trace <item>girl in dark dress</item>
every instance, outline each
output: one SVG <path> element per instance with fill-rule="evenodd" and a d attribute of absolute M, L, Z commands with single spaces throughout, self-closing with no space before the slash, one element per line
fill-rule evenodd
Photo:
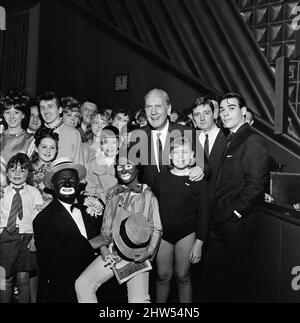
<path fill-rule="evenodd" d="M 169 172 L 162 172 L 158 175 L 154 185 L 153 190 L 158 200 L 160 213 L 163 229 L 163 234 L 162 239 L 157 256 L 157 266 L 158 274 L 156 286 L 157 303 L 166 303 L 170 288 L 170 282 L 174 271 L 178 287 L 179 302 L 184 303 L 188 303 L 192 302 L 192 288 L 190 274 L 190 265 L 198 263 L 201 259 L 203 242 L 206 237 L 209 221 L 209 201 L 205 179 L 196 183 L 189 180 L 189 167 L 194 159 L 192 146 L 186 137 L 177 138 L 171 143 L 170 150 L 170 156 L 172 167 Z"/>

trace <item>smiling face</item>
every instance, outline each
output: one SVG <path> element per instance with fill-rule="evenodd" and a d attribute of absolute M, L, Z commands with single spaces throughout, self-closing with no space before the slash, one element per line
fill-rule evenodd
<path fill-rule="evenodd" d="M 8 128 L 15 129 L 21 129 L 21 123 L 25 116 L 20 110 L 16 109 L 13 107 L 12 107 L 9 109 L 4 110 L 3 115 L 4 118 L 8 126 Z"/>
<path fill-rule="evenodd" d="M 189 144 L 184 144 L 182 145 L 175 145 L 170 155 L 173 166 L 178 169 L 182 170 L 188 167 L 189 167 L 193 157 L 193 152 Z"/>
<path fill-rule="evenodd" d="M 54 160 L 55 157 L 57 152 L 57 145 L 56 141 L 52 138 L 48 137 L 42 139 L 38 147 L 35 149 L 38 154 L 40 161 L 44 163 L 48 163 Z"/>
<path fill-rule="evenodd" d="M 200 105 L 193 109 L 193 117 L 195 122 L 198 129 L 205 131 L 209 131 L 214 125 L 214 115 L 211 108 L 209 104 L 203 104 L 205 105 Z"/>
<path fill-rule="evenodd" d="M 60 115 L 61 111 L 62 113 L 62 108 L 57 106 L 57 103 L 55 99 L 51 99 L 53 100 L 42 100 L 40 103 L 40 110 L 42 117 L 44 120 L 46 124 L 50 125 L 59 119 Z"/>
<path fill-rule="evenodd" d="M 235 98 L 230 98 L 223 100 L 220 105 L 220 116 L 223 123 L 224 127 L 230 129 L 228 130 L 234 131 L 241 125 L 244 123 L 244 119 L 247 111 L 246 107 L 240 107 L 239 104 L 238 100 Z"/>
<path fill-rule="evenodd" d="M 170 116 L 171 110 L 171 105 L 167 104 L 166 100 L 160 92 L 152 92 L 151 94 L 146 97 L 145 104 L 145 110 L 148 122 L 152 127 L 152 128 L 156 130 L 160 130 L 163 129 L 167 122 L 167 118 L 169 114 Z"/>
<path fill-rule="evenodd" d="M 54 191 L 56 197 L 60 200 L 66 203 L 71 204 L 73 203 L 75 199 L 78 192 L 79 179 L 77 171 L 73 169 L 65 169 L 58 172 L 53 176 L 52 181 L 52 187 Z"/>
<path fill-rule="evenodd" d="M 108 125 L 108 121 L 103 118 L 100 114 L 96 114 L 93 118 L 91 122 L 91 126 L 92 132 L 94 136 L 99 137 L 102 129 Z"/>
<path fill-rule="evenodd" d="M 19 163 L 16 165 L 11 165 L 13 166 L 9 168 L 7 172 L 7 176 L 9 180 L 9 182 L 16 186 L 19 186 L 25 183 L 27 179 L 29 174 L 29 170 L 25 168 L 23 168 Z"/>
<path fill-rule="evenodd" d="M 80 112 L 76 111 L 68 111 L 63 114 L 63 123 L 69 126 L 76 128 L 78 125 L 81 117 Z"/>
<path fill-rule="evenodd" d="M 117 175 L 120 180 L 126 185 L 130 184 L 135 183 L 137 182 L 137 178 L 138 172 L 137 167 L 125 158 L 120 158 L 119 163 L 117 167 Z"/>
<path fill-rule="evenodd" d="M 114 157 L 118 154 L 119 142 L 118 138 L 114 137 L 104 136 L 102 140 L 101 141 L 101 149 L 103 153 L 105 156 L 110 158 Z"/>

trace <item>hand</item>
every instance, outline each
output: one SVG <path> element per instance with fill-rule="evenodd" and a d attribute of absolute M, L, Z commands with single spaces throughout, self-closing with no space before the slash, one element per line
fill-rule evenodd
<path fill-rule="evenodd" d="M 201 167 L 200 166 L 196 166 L 192 168 L 191 167 L 189 177 L 190 181 L 194 181 L 196 182 L 201 181 L 204 177 L 204 173 Z"/>
<path fill-rule="evenodd" d="M 195 264 L 200 262 L 202 255 L 202 251 L 203 241 L 196 239 L 195 243 L 194 244 L 190 253 L 189 261 L 191 264 Z"/>
<path fill-rule="evenodd" d="M 134 255 L 134 262 L 138 262 L 139 263 L 143 262 L 149 258 L 151 257 L 151 253 L 147 250 L 144 251 L 139 253 L 138 253 Z"/>
<path fill-rule="evenodd" d="M 107 256 L 112 255 L 108 248 L 104 245 L 104 246 L 101 247 L 100 250 L 101 255 L 103 260 L 105 260 Z"/>
<path fill-rule="evenodd" d="M 36 249 L 34 237 L 33 236 L 29 243 L 27 247 L 28 248 L 30 252 L 36 252 Z"/>

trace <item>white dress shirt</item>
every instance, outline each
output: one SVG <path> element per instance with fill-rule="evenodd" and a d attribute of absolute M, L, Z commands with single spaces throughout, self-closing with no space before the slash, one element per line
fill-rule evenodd
<path fill-rule="evenodd" d="M 209 132 L 206 132 L 202 131 L 199 136 L 199 140 L 203 148 L 204 148 L 205 141 L 206 137 L 206 133 L 208 135 L 209 147 L 209 154 L 210 154 L 214 145 L 216 139 L 219 133 L 220 130 L 215 124 Z"/>
<path fill-rule="evenodd" d="M 152 137 L 152 144 L 154 148 L 155 159 L 158 170 L 160 171 L 159 167 L 158 154 L 157 140 L 157 136 L 160 132 L 160 139 L 162 146 L 163 150 L 165 147 L 166 141 L 168 133 L 169 123 L 168 119 L 167 122 L 163 129 L 159 130 L 153 130 L 151 131 Z"/>
<path fill-rule="evenodd" d="M 71 213 L 70 207 L 71 209 L 71 205 L 67 203 L 65 203 L 59 200 L 59 201 L 65 208 L 71 216 L 75 222 L 81 234 L 87 239 L 87 235 L 85 225 L 82 216 L 81 212 L 78 208 L 74 208 L 72 212 Z"/>
<path fill-rule="evenodd" d="M 32 222 L 36 215 L 42 210 L 43 206 L 43 200 L 41 195 L 38 189 L 28 184 L 24 183 L 23 188 L 20 192 L 20 195 L 22 200 L 23 212 L 23 217 L 21 221 L 17 216 L 16 223 L 16 227 L 19 228 L 19 233 L 22 234 L 27 233 L 29 234 L 33 233 L 33 227 Z M 14 185 L 12 183 L 4 188 L 4 196 L 0 200 L 0 207 L 1 211 L 0 216 L 0 233 L 6 228 L 11 209 L 12 203 L 13 198 L 16 193 L 14 189 Z"/>

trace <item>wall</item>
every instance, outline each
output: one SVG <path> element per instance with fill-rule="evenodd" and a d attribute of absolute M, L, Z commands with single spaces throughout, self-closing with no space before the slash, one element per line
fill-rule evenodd
<path fill-rule="evenodd" d="M 167 72 L 157 67 L 122 44 L 109 37 L 84 18 L 66 8 L 55 1 L 42 2 L 41 8 L 40 31 L 39 72 L 38 93 L 50 90 L 54 90 L 59 96 L 72 95 L 82 99 L 87 99 L 95 101 L 102 107 L 124 105 L 130 107 L 133 112 L 143 106 L 143 98 L 147 91 L 155 87 L 163 88 L 168 92 L 174 109 L 182 110 L 193 102 L 194 98 L 199 95 L 197 91 Z M 300 172 L 300 165 L 299 158 L 287 154 L 274 143 L 269 142 L 270 153 L 277 162 L 286 165 L 284 172 Z M 115 93 L 114 88 L 114 75 L 129 73 L 129 91 L 124 93 Z"/>
<path fill-rule="evenodd" d="M 148 62 L 126 47 L 110 38 L 83 18 L 53 1 L 50 7 L 47 3 L 41 5 L 41 24 L 40 53 L 39 92 L 54 90 L 59 95 L 72 95 L 84 98 L 89 98 L 96 101 L 100 106 L 123 105 L 129 106 L 134 110 L 143 106 L 143 97 L 149 89 L 156 87 L 165 89 L 169 94 L 174 108 L 180 110 L 190 105 L 197 95 L 197 91 L 192 89 L 176 78 Z M 129 91 L 125 93 L 114 93 L 114 74 L 129 74 Z"/>

